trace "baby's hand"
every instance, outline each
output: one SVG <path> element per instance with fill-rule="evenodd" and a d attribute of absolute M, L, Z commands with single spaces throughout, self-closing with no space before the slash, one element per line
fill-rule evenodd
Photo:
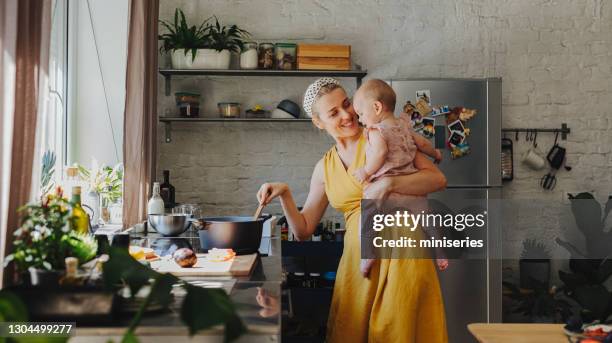
<path fill-rule="evenodd" d="M 436 262 L 437 266 L 440 271 L 443 271 L 448 268 L 449 263 L 448 259 L 443 258 L 439 258 L 435 260 L 437 261 Z"/>
<path fill-rule="evenodd" d="M 442 154 L 440 150 L 441 149 L 435 149 L 435 152 L 434 163 L 439 164 L 442 160 Z"/>
<path fill-rule="evenodd" d="M 353 176 L 361 183 L 364 183 L 368 178 L 368 174 L 365 169 L 366 168 L 359 168 L 353 172 Z"/>

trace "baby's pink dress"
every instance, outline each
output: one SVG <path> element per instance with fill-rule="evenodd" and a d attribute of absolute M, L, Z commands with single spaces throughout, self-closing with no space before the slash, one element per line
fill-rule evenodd
<path fill-rule="evenodd" d="M 419 171 L 414 165 L 414 158 L 418 150 L 413 137 L 415 133 L 412 127 L 412 122 L 407 114 L 402 113 L 395 124 L 380 123 L 373 125 L 373 127 L 365 130 L 366 137 L 369 141 L 369 131 L 376 128 L 380 132 L 387 145 L 387 152 L 386 159 L 382 167 L 369 178 L 368 182 L 375 182 L 385 176 L 391 176 L 411 174 Z M 407 195 L 396 193 L 392 193 L 389 198 L 391 200 L 414 199 L 421 199 L 426 197 L 420 196 Z M 366 163 L 373 152 L 373 148 L 371 144 L 367 144 L 366 149 Z"/>

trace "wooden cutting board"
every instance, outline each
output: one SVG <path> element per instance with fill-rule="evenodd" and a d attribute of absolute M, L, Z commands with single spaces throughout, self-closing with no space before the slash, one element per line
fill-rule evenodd
<path fill-rule="evenodd" d="M 351 45 L 325 44 L 299 44 L 297 48 L 297 57 L 316 57 L 339 58 L 351 58 Z"/>
<path fill-rule="evenodd" d="M 161 260 L 152 262 L 151 267 L 155 270 L 162 273 L 170 273 L 176 276 L 248 276 L 251 272 L 255 264 L 257 257 L 257 253 L 252 254 L 235 256 L 233 260 L 222 262 L 212 262 L 206 261 L 205 254 L 197 254 L 198 259 L 197 264 L 190 268 L 182 268 L 171 259 L 164 258 Z"/>
<path fill-rule="evenodd" d="M 335 58 L 313 57 L 298 57 L 297 62 L 297 69 L 304 70 L 350 70 L 350 58 Z"/>

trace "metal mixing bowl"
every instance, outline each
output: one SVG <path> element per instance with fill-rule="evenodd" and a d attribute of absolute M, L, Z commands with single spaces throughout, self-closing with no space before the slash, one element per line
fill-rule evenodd
<path fill-rule="evenodd" d="M 169 214 L 165 215 L 148 215 L 148 220 L 150 225 L 159 233 L 165 236 L 177 236 L 181 234 L 186 231 L 189 227 L 191 223 L 189 219 L 191 216 L 183 214 Z"/>

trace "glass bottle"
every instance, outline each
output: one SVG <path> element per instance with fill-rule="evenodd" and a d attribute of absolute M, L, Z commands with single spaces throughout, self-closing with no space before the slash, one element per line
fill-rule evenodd
<path fill-rule="evenodd" d="M 163 173 L 164 178 L 164 182 L 160 186 L 160 194 L 163 199 L 165 208 L 171 208 L 175 206 L 175 187 L 170 184 L 169 179 L 169 170 L 164 170 Z"/>
<path fill-rule="evenodd" d="M 152 195 L 148 202 L 147 209 L 147 214 L 150 215 L 160 214 L 164 214 L 165 205 L 164 201 L 160 195 L 160 185 L 157 181 L 153 185 Z"/>
<path fill-rule="evenodd" d="M 72 197 L 70 202 L 72 207 L 72 214 L 70 222 L 71 229 L 79 233 L 85 234 L 89 233 L 89 218 L 87 214 L 81 205 L 81 186 L 75 186 L 72 190 Z"/>

